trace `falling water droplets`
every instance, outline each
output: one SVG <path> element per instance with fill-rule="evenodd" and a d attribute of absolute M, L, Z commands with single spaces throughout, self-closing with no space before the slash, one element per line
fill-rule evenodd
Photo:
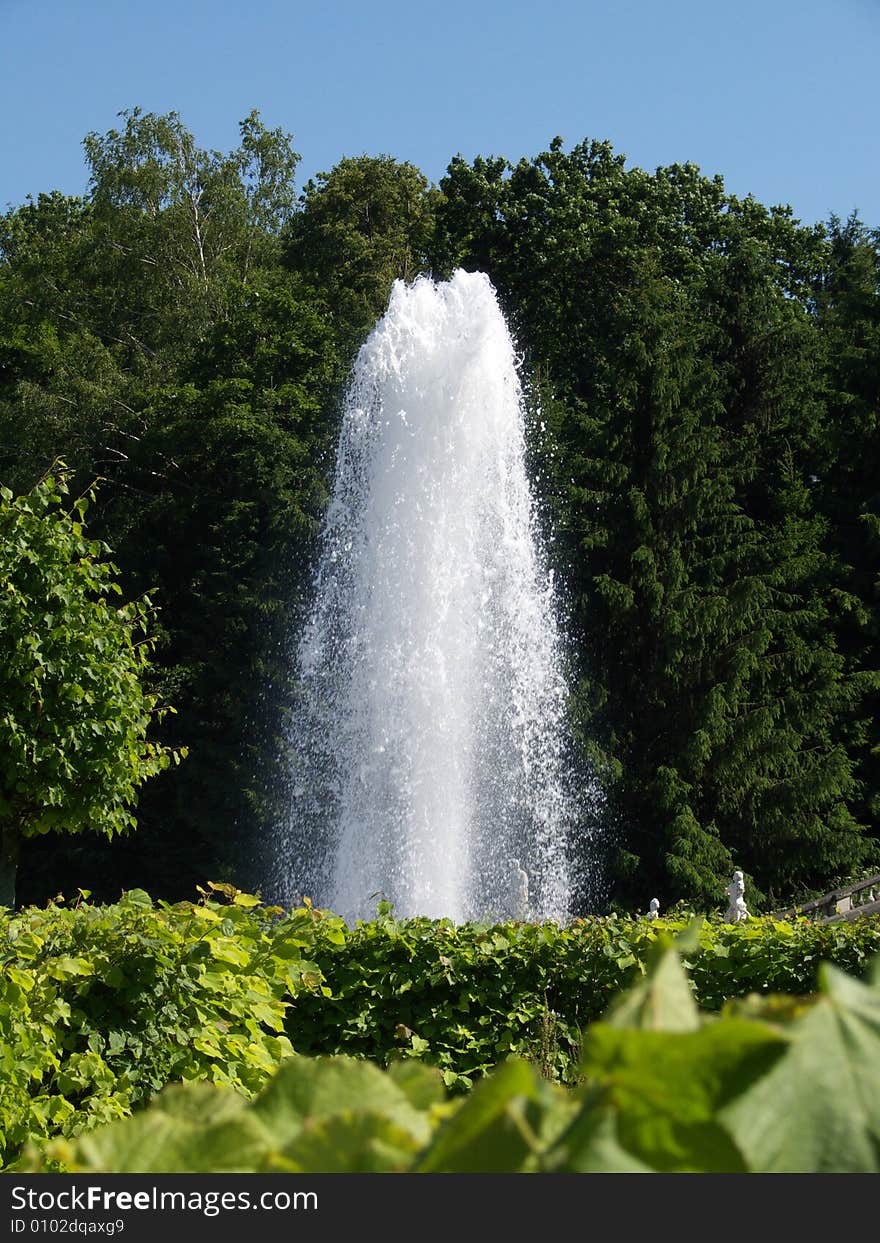
<path fill-rule="evenodd" d="M 450 282 L 395 283 L 388 310 L 360 351 L 347 398 L 312 610 L 298 646 L 299 704 L 290 738 L 291 804 L 280 888 L 311 895 L 349 919 L 373 915 L 377 893 L 391 901 L 399 915 L 446 916 L 456 920 L 508 914 L 512 859 L 519 860 L 528 877 L 532 916 L 563 919 L 570 907 L 569 843 L 579 815 L 567 761 L 566 700 L 552 579 L 542 555 L 525 467 L 524 418 L 515 351 L 490 283 L 483 274 L 457 271 Z"/>

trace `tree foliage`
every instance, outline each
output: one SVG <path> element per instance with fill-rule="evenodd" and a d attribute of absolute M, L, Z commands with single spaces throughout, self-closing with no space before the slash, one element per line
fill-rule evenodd
<path fill-rule="evenodd" d="M 507 1043 L 499 1043 L 495 1068 L 459 1099 L 447 1099 L 437 1070 L 404 1053 L 385 1068 L 346 1055 L 285 1057 L 256 1096 L 231 1090 L 203 1069 L 205 1046 L 232 1036 L 198 1036 L 179 1056 L 210 1082 L 170 1086 L 138 1113 L 81 1134 L 70 1115 L 61 1121 L 66 1138 L 30 1146 L 17 1168 L 97 1173 L 288 1172 L 542 1173 L 625 1172 L 877 1172 L 880 1147 L 880 1098 L 876 1082 L 880 1052 L 880 990 L 876 967 L 864 983 L 824 963 L 814 997 L 767 994 L 728 1003 L 718 1016 L 701 1014 L 669 933 L 657 935 L 644 973 L 579 1034 L 578 1085 L 565 1090 L 542 1075 L 542 1064 L 507 1055 Z M 239 912 L 235 924 L 246 932 L 241 967 L 224 968 L 236 998 L 253 967 L 251 922 Z M 57 978 L 79 974 L 78 986 L 85 994 L 88 962 L 57 959 Z M 209 923 L 209 954 L 230 943 Z M 261 936 L 272 959 L 284 942 Z M 267 1001 L 259 1020 L 270 1027 L 275 1008 Z M 39 973 L 17 971 L 35 990 Z M 124 1043 L 131 1028 L 110 1033 Z M 297 928 L 299 939 L 310 941 L 308 928 Z M 679 940 L 682 950 L 693 933 L 687 930 Z M 260 1053 L 271 1038 L 261 1033 Z"/>
<path fill-rule="evenodd" d="M 136 827 L 133 808 L 140 785 L 180 756 L 146 737 L 150 725 L 166 711 L 142 685 L 152 640 L 148 633 L 153 614 L 148 597 L 115 605 L 112 596 L 121 594 L 114 565 L 102 559 L 109 551 L 103 543 L 86 538 L 83 523 L 87 502 L 82 496 L 67 511 L 62 502 L 67 489 L 64 474 L 47 477 L 25 496 L 15 497 L 7 487 L 0 490 L 0 830 L 4 858 L 2 902 L 12 905 L 18 841 L 54 830 L 69 833 L 92 831 L 111 837 Z"/>
<path fill-rule="evenodd" d="M 880 502 L 878 498 L 878 235 L 854 218 L 806 228 L 788 210 L 737 197 L 689 163 L 643 172 L 604 142 L 587 139 L 567 152 L 558 138 L 534 158 L 455 157 L 437 188 L 414 167 L 383 155 L 347 158 L 297 191 L 293 138 L 249 113 L 232 152 L 204 150 L 178 115 L 129 110 L 110 131 L 85 138 L 90 184 L 82 199 L 47 192 L 0 218 L 0 481 L 23 493 L 62 455 L 80 487 L 104 477 L 89 527 L 112 546 L 127 596 L 155 588 L 162 607 L 150 692 L 177 702 L 181 714 L 160 727 L 164 745 L 190 744 L 188 764 L 143 792 L 141 841 L 104 855 L 78 843 L 50 855 L 39 841 L 26 851 L 22 881 L 33 898 L 101 872 L 109 895 L 137 883 L 179 897 L 207 873 L 259 885 L 266 874 L 261 845 L 285 811 L 277 774 L 292 703 L 287 660 L 309 590 L 316 535 L 332 474 L 340 391 L 356 349 L 385 306 L 392 281 L 464 266 L 490 273 L 522 350 L 529 401 L 529 448 L 565 599 L 575 686 L 571 704 L 584 768 L 595 767 L 604 787 L 606 869 L 615 900 L 643 905 L 649 894 L 711 902 L 737 865 L 774 901 L 824 887 L 877 861 Z"/>
<path fill-rule="evenodd" d="M 385 309 L 394 279 L 410 281 L 425 270 L 437 195 L 419 169 L 386 156 L 345 158 L 330 171 L 308 182 L 301 197 L 301 211 L 291 218 L 286 235 L 286 262 L 316 285 L 342 322 L 342 348 L 356 348 Z"/>
<path fill-rule="evenodd" d="M 545 429 L 542 457 L 560 566 L 571 593 L 581 661 L 579 712 L 602 767 L 618 848 L 611 866 L 622 901 L 655 891 L 709 900 L 734 859 L 766 890 L 777 894 L 852 872 L 877 853 L 864 839 L 859 764 L 875 661 L 847 658 L 839 640 L 839 616 L 853 605 L 818 485 L 828 466 L 828 411 L 814 296 L 815 281 L 832 259 L 823 230 L 801 228 L 788 212 L 726 195 L 720 178 L 706 179 L 690 164 L 650 174 L 628 168 L 606 143 L 588 142 L 566 153 L 558 140 L 533 161 L 454 160 L 441 186 L 436 263 L 444 270 L 457 263 L 486 267 L 501 292 L 529 358 L 537 423 Z"/>
<path fill-rule="evenodd" d="M 132 110 L 119 128 L 85 139 L 92 180 L 85 201 L 45 195 L 6 216 L 0 231 L 0 478 L 23 491 L 62 453 L 82 486 L 98 473 L 105 479 L 91 517 L 93 529 L 112 544 L 127 593 L 156 588 L 162 609 L 151 688 L 179 705 L 180 716 L 161 727 L 165 745 L 190 744 L 190 759 L 176 780 L 145 792 L 140 819 L 151 849 L 133 843 L 108 853 L 88 846 L 50 854 L 38 843 L 25 854 L 22 882 L 57 889 L 64 877 L 89 887 L 100 872 L 108 896 L 140 882 L 184 894 L 209 871 L 259 881 L 260 843 L 274 814 L 272 777 L 281 737 L 286 644 L 308 583 L 312 546 L 330 475 L 335 396 L 343 373 L 325 306 L 297 275 L 281 267 L 281 235 L 293 208 L 296 156 L 289 135 L 264 127 L 254 112 L 241 123 L 241 145 L 228 155 L 202 150 L 175 113 L 164 117 Z"/>

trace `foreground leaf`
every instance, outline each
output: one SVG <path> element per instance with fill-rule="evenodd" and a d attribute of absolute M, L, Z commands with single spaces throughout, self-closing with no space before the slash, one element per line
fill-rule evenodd
<path fill-rule="evenodd" d="M 533 1069 L 523 1061 L 512 1059 L 500 1067 L 488 1078 L 480 1082 L 454 1115 L 440 1126 L 434 1141 L 416 1167 L 417 1172 L 501 1172 L 518 1170 L 538 1149 L 539 1142 L 527 1115 L 527 1104 L 539 1100 L 539 1082 Z"/>
<path fill-rule="evenodd" d="M 694 1031 L 700 1026 L 700 1017 L 687 976 L 677 954 L 671 948 L 662 953 L 650 974 L 615 1001 L 602 1022 L 612 1027 L 665 1031 Z"/>
<path fill-rule="evenodd" d="M 880 1172 L 880 989 L 864 985 L 826 964 L 820 972 L 821 995 L 791 1023 L 791 1047 L 778 1065 L 722 1111 L 720 1118 L 747 1157 L 751 1169 L 773 1172 Z"/>
<path fill-rule="evenodd" d="M 618 1029 L 601 1023 L 590 1028 L 585 1044 L 583 1071 L 589 1080 L 582 1111 L 561 1140 L 556 1158 L 564 1169 L 579 1171 L 648 1168 L 660 1171 L 745 1171 L 748 1167 L 739 1148 L 715 1115 L 768 1071 L 788 1048 L 784 1036 L 763 1024 L 732 1019 L 715 1022 L 693 1033 Z"/>

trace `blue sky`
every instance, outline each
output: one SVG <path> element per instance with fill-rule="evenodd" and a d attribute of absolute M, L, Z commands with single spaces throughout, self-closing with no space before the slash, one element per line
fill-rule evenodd
<path fill-rule="evenodd" d="M 87 131 L 111 129 L 120 109 L 177 110 L 202 145 L 225 150 L 237 145 L 237 121 L 256 106 L 267 125 L 291 131 L 303 159 L 300 182 L 346 155 L 386 153 L 415 163 L 436 181 L 454 154 L 535 155 L 558 133 L 569 147 L 585 137 L 608 138 L 630 163 L 646 168 L 691 160 L 708 174 L 721 173 L 732 192 L 790 204 L 806 223 L 858 209 L 866 223 L 880 226 L 880 90 L 880 0 L 437 0 L 431 4 L 393 0 L 251 0 L 249 4 L 202 0 L 0 0 L 0 210 L 44 189 L 81 193 L 87 183 L 80 142 Z"/>

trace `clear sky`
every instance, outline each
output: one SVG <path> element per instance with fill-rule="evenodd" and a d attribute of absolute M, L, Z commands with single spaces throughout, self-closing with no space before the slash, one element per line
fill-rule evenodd
<path fill-rule="evenodd" d="M 291 131 L 303 159 L 299 183 L 346 155 L 385 153 L 412 162 L 437 181 L 454 154 L 535 155 L 559 133 L 568 147 L 586 137 L 608 138 L 629 163 L 646 168 L 691 160 L 709 174 L 722 173 L 730 191 L 769 203 L 787 202 L 806 223 L 857 209 L 868 225 L 880 223 L 880 0 L 431 0 L 235 0 L 0 0 L 0 210 L 44 189 L 81 194 L 87 182 L 80 141 L 89 130 L 106 131 L 123 108 L 179 112 L 202 146 L 226 150 L 237 145 L 237 121 L 256 107 L 267 125 Z"/>

